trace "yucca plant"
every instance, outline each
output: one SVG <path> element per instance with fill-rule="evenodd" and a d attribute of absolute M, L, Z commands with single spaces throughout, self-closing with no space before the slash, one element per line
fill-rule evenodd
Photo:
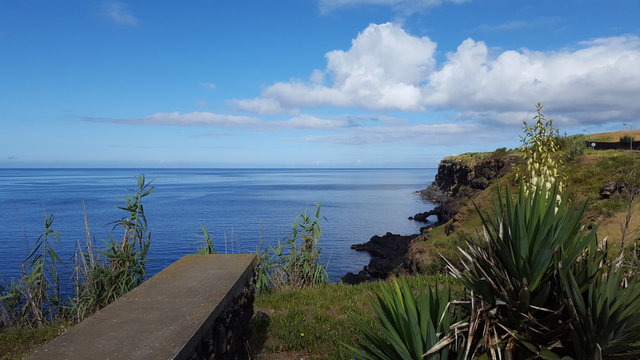
<path fill-rule="evenodd" d="M 640 286 L 636 280 L 625 279 L 623 271 L 616 268 L 617 264 L 608 264 L 606 246 L 598 246 L 595 230 L 587 231 L 580 221 L 586 206 L 572 207 L 565 198 L 558 202 L 555 186 L 550 194 L 542 187 L 528 193 L 523 185 L 514 201 L 508 189 L 495 200 L 493 217 L 480 212 L 484 230 L 480 243 L 468 243 L 468 250 L 460 250 L 464 257 L 462 271 L 448 265 L 454 276 L 460 279 L 470 293 L 467 304 L 470 315 L 468 326 L 463 329 L 466 333 L 465 359 L 478 357 L 516 359 L 540 358 L 547 359 L 630 359 L 640 356 Z"/>
<path fill-rule="evenodd" d="M 566 353 L 575 359 L 640 359 L 640 284 L 636 278 L 626 279 L 622 269 L 607 269 L 603 267 L 601 272 L 585 289 L 570 271 L 561 271 L 560 274 L 571 319 L 571 331 L 567 339 L 563 343 Z"/>
<path fill-rule="evenodd" d="M 450 289 L 446 284 L 440 289 L 437 282 L 433 288 L 423 288 L 414 293 L 406 280 L 402 279 L 398 284 L 397 279 L 392 283 L 383 283 L 378 294 L 371 301 L 376 318 L 377 327 L 372 328 L 362 319 L 352 314 L 350 316 L 364 337 L 358 343 L 359 348 L 348 347 L 353 351 L 357 359 L 371 360 L 394 359 L 431 359 L 435 360 L 454 359 L 458 356 L 454 341 L 440 342 L 449 333 L 456 318 L 450 307 Z"/>
<path fill-rule="evenodd" d="M 570 330 L 567 323 L 558 322 L 563 313 L 562 291 L 556 274 L 560 268 L 571 268 L 585 251 L 596 244 L 595 232 L 585 232 L 580 221 L 586 205 L 576 209 L 570 208 L 565 199 L 558 204 L 555 186 L 549 194 L 545 188 L 538 186 L 534 192 L 527 192 L 522 184 L 515 203 L 508 188 L 504 197 L 499 193 L 494 202 L 494 216 L 484 214 L 478 209 L 484 228 L 480 243 L 469 242 L 467 251 L 460 249 L 464 257 L 462 272 L 449 263 L 449 269 L 470 291 L 477 305 L 469 310 L 472 315 L 470 324 L 467 357 L 485 353 L 495 357 L 502 353 L 511 358 L 526 358 L 532 355 L 528 349 L 520 345 L 520 340 L 550 348 Z M 585 274 L 587 280 L 595 274 Z"/>

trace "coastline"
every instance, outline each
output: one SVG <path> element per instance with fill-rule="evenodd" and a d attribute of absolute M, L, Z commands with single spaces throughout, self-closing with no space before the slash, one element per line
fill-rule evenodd
<path fill-rule="evenodd" d="M 348 272 L 339 280 L 347 284 L 355 284 L 383 279 L 393 275 L 422 273 L 426 269 L 433 270 L 433 263 L 424 263 L 424 258 L 432 260 L 434 256 L 424 256 L 423 251 L 411 245 L 417 242 L 429 241 L 431 229 L 442 226 L 447 235 L 455 231 L 457 227 L 458 214 L 462 202 L 488 187 L 492 181 L 505 175 L 517 161 L 518 157 L 500 153 L 473 153 L 447 157 L 441 160 L 433 181 L 425 189 L 414 191 L 422 200 L 436 206 L 432 209 L 412 215 L 407 219 L 426 224 L 420 228 L 420 233 L 409 235 L 394 234 L 388 231 L 385 235 L 375 235 L 366 243 L 352 245 L 351 250 L 368 252 L 372 258 L 358 273 Z"/>

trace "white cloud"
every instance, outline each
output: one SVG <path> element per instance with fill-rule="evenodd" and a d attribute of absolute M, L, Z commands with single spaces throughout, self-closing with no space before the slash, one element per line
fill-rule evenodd
<path fill-rule="evenodd" d="M 555 52 L 543 52 L 526 50 L 516 51 L 505 51 L 495 58 L 489 58 L 486 44 L 468 39 L 461 44 L 455 53 L 448 54 L 448 59 L 441 69 L 430 74 L 427 84 L 423 89 L 424 105 L 479 113 L 492 112 L 499 114 L 530 111 L 538 100 L 559 115 L 576 119 L 584 123 L 599 122 L 614 114 L 617 119 L 628 119 L 640 116 L 640 68 L 640 38 L 632 36 L 599 39 L 582 43 L 578 49 L 566 50 Z M 514 118 L 514 123 L 520 122 Z"/>
<path fill-rule="evenodd" d="M 216 84 L 212 83 L 201 83 L 201 86 L 208 89 L 214 89 L 216 88 Z"/>
<path fill-rule="evenodd" d="M 259 119 L 252 117 L 218 114 L 207 112 L 195 112 L 182 114 L 178 112 L 172 112 L 170 113 L 158 113 L 148 116 L 140 118 L 124 119 L 105 118 L 87 117 L 83 118 L 85 121 L 115 123 L 129 125 L 158 125 L 181 126 L 203 126 L 226 127 L 239 127 L 256 125 L 262 123 Z"/>
<path fill-rule="evenodd" d="M 288 120 L 279 122 L 270 122 L 270 124 L 287 128 L 303 129 L 307 129 L 330 130 L 347 127 L 349 126 L 349 122 L 340 120 L 325 119 L 311 115 L 301 114 L 293 117 Z"/>
<path fill-rule="evenodd" d="M 264 98 L 257 98 L 255 99 L 237 99 L 227 100 L 226 103 L 230 108 L 263 115 L 272 115 L 284 113 L 291 110 L 290 109 L 286 109 L 281 106 L 279 101 L 274 99 Z"/>
<path fill-rule="evenodd" d="M 400 26 L 390 23 L 379 25 L 371 24 L 352 41 L 352 46 L 348 51 L 336 50 L 328 52 L 325 56 L 328 64 L 325 71 L 314 70 L 310 83 L 296 82 L 279 82 L 265 89 L 260 98 L 247 100 L 232 100 L 228 102 L 236 109 L 263 114 L 272 114 L 294 109 L 330 106 L 404 110 L 409 111 L 424 110 L 421 98 L 420 83 L 425 80 L 435 65 L 434 52 L 437 45 L 427 37 L 420 38 L 409 35 Z M 332 87 L 324 86 L 324 74 L 331 76 Z"/>
<path fill-rule="evenodd" d="M 235 109 L 263 114 L 274 114 L 312 108 L 338 107 L 393 111 L 453 110 L 469 119 L 519 125 L 523 119 L 529 119 L 535 104 L 540 101 L 551 111 L 552 117 L 566 125 L 627 121 L 640 117 L 640 38 L 634 35 L 595 39 L 579 43 L 573 48 L 544 52 L 525 49 L 507 50 L 492 55 L 484 42 L 467 39 L 440 64 L 435 64 L 434 53 L 437 45 L 428 38 L 409 35 L 398 25 L 388 23 L 380 25 L 371 24 L 352 41 L 352 47 L 346 51 L 336 50 L 326 53 L 327 67 L 323 70 L 315 70 L 308 82 L 294 81 L 276 83 L 266 88 L 258 98 L 229 101 Z"/>
<path fill-rule="evenodd" d="M 263 131 L 298 130 L 310 129 L 313 130 L 333 130 L 347 127 L 354 126 L 355 121 L 344 120 L 326 119 L 312 115 L 304 114 L 294 116 L 287 120 L 266 121 L 253 117 L 219 114 L 208 112 L 197 112 L 185 113 L 173 112 L 171 113 L 157 113 L 146 117 L 129 119 L 113 118 L 84 117 L 83 120 L 93 122 L 98 122 L 113 123 L 127 125 L 153 125 L 176 126 L 192 126 L 226 128 L 248 128 L 252 130 Z"/>
<path fill-rule="evenodd" d="M 457 3 L 463 3 L 471 0 L 319 0 L 319 5 L 321 12 L 325 14 L 338 9 L 348 7 L 367 5 L 386 6 L 390 7 L 396 11 L 408 14 L 422 11 L 426 9 L 439 6 L 446 2 Z"/>
<path fill-rule="evenodd" d="M 120 2 L 112 1 L 103 3 L 101 7 L 102 13 L 105 17 L 118 24 L 122 25 L 133 26 L 137 25 L 139 21 L 131 12 L 126 5 Z"/>
<path fill-rule="evenodd" d="M 400 143 L 409 143 L 430 146 L 457 143 L 471 144 L 474 143 L 480 144 L 489 140 L 495 140 L 496 136 L 491 134 L 487 129 L 478 124 L 454 123 L 438 123 L 436 124 L 418 124 L 406 126 L 385 126 L 359 127 L 350 132 L 330 135 L 312 136 L 303 137 L 295 140 L 305 142 L 324 142 L 340 144 L 358 145 L 365 144 Z"/>

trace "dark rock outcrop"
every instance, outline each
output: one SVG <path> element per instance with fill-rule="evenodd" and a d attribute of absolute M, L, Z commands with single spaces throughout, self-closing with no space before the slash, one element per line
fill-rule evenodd
<path fill-rule="evenodd" d="M 615 182 L 616 181 L 614 181 L 604 184 L 599 193 L 600 199 L 607 199 L 616 194 L 616 193 L 620 193 L 624 190 L 624 186 Z"/>
<path fill-rule="evenodd" d="M 439 212 L 434 209 L 435 210 L 432 210 L 420 213 L 414 215 L 409 217 L 408 219 L 411 220 L 423 222 L 429 222 L 428 217 L 433 216 L 438 216 Z"/>
<path fill-rule="evenodd" d="M 516 158 L 512 156 L 496 156 L 492 154 L 483 158 L 475 159 L 469 159 L 454 157 L 442 159 L 438 167 L 438 171 L 433 182 L 430 187 L 434 187 L 444 192 L 453 197 L 457 196 L 460 192 L 464 192 L 469 189 L 474 190 L 482 190 L 487 188 L 492 180 L 507 173 L 516 162 Z M 426 189 L 419 193 L 429 201 L 437 191 Z M 441 203 L 439 200 L 435 203 Z"/>
<path fill-rule="evenodd" d="M 367 251 L 371 255 L 371 259 L 368 265 L 357 274 L 349 272 L 340 281 L 349 284 L 355 284 L 371 280 L 384 279 L 390 275 L 395 269 L 403 264 L 411 241 L 419 235 L 399 235 L 388 232 L 383 236 L 373 236 L 367 243 L 351 245 L 351 248 L 357 251 Z"/>
<path fill-rule="evenodd" d="M 438 166 L 438 171 L 432 184 L 426 189 L 416 192 L 425 200 L 438 205 L 431 211 L 414 215 L 413 219 L 418 221 L 432 215 L 437 216 L 436 226 L 446 223 L 456 215 L 460 208 L 460 199 L 469 198 L 478 191 L 486 189 L 490 185 L 491 181 L 506 174 L 520 157 L 509 155 L 497 155 L 493 153 L 488 155 L 476 157 L 471 156 L 451 157 L 443 159 Z"/>

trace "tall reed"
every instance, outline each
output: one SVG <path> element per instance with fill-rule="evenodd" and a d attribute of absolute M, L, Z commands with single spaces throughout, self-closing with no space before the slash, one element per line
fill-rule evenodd
<path fill-rule="evenodd" d="M 327 264 L 320 261 L 321 248 L 319 242 L 322 233 L 321 224 L 321 219 L 325 218 L 320 216 L 321 203 L 317 203 L 315 212 L 309 209 L 303 212 L 294 219 L 292 233 L 283 241 L 278 241 L 277 245 L 266 249 L 260 256 L 258 267 L 258 278 L 257 283 L 258 291 L 265 291 L 271 288 L 292 287 L 306 287 L 328 282 L 328 275 L 326 269 Z"/>
<path fill-rule="evenodd" d="M 34 327 L 41 327 L 48 318 L 63 315 L 64 308 L 60 293 L 60 282 L 57 267 L 64 264 L 56 252 L 52 238 L 60 242 L 60 237 L 57 231 L 53 229 L 54 215 L 45 211 L 45 229 L 38 237 L 33 247 L 29 249 L 29 254 L 22 264 L 22 277 L 16 281 L 12 281 L 7 289 L 0 287 L 0 327 L 18 323 Z"/>
<path fill-rule="evenodd" d="M 137 180 L 137 188 L 131 196 L 128 191 L 125 199 L 125 206 L 116 206 L 127 214 L 112 223 L 114 225 L 108 242 L 105 242 L 106 248 L 99 250 L 94 248 L 86 220 L 86 242 L 84 250 L 79 243 L 76 253 L 75 280 L 76 295 L 72 301 L 73 314 L 79 321 L 123 295 L 140 284 L 145 280 L 147 254 L 149 249 L 151 238 L 143 208 L 142 199 L 150 194 L 155 188 L 150 186 L 152 181 L 147 182 L 144 175 L 140 175 Z M 121 240 L 114 240 L 114 233 L 120 229 L 122 234 Z M 102 261 L 100 255 L 105 256 Z"/>

